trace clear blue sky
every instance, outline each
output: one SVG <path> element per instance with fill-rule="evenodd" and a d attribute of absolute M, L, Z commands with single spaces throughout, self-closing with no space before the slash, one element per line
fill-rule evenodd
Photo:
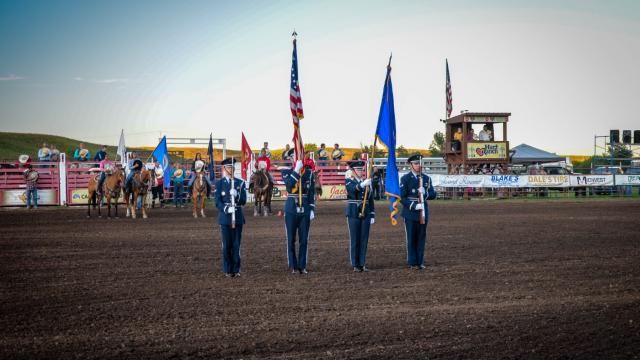
<path fill-rule="evenodd" d="M 267 139 L 273 147 L 281 147 L 290 140 L 292 129 L 288 100 L 292 29 L 298 30 L 300 78 L 305 116 L 301 130 L 304 141 L 355 146 L 372 142 L 388 56 L 393 51 L 393 74 L 399 144 L 409 147 L 427 147 L 435 131 L 444 130 L 438 120 L 444 116 L 444 58 L 450 59 L 455 115 L 461 110 L 513 112 L 509 135 L 513 146 L 523 142 L 559 153 L 592 153 L 593 134 L 606 134 L 610 128 L 640 129 L 640 123 L 633 115 L 640 93 L 640 1 L 627 1 L 395 1 L 51 1 L 4 1 L 0 2 L 0 130 L 56 134 L 116 145 L 121 128 L 125 129 L 128 145 L 155 145 L 160 134 L 175 137 L 208 137 L 208 133 L 227 138 L 232 147 L 239 147 L 241 130 L 255 149 Z"/>

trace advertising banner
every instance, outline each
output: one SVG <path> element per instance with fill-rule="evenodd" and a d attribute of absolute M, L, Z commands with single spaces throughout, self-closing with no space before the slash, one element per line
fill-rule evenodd
<path fill-rule="evenodd" d="M 614 175 L 572 175 L 570 178 L 570 182 L 571 186 L 614 186 Z"/>
<path fill-rule="evenodd" d="M 640 175 L 615 175 L 615 184 L 618 185 L 640 185 Z"/>
<path fill-rule="evenodd" d="M 0 192 L 0 204 L 3 206 L 26 206 L 26 190 L 4 190 Z M 58 205 L 58 201 L 57 190 L 51 189 L 38 189 L 38 205 Z"/>
<path fill-rule="evenodd" d="M 517 188 L 518 187 L 526 187 L 527 183 L 527 177 L 518 175 L 486 175 L 484 178 L 484 186 L 492 188 L 503 187 Z"/>
<path fill-rule="evenodd" d="M 435 175 L 431 175 L 431 177 L 433 186 L 444 187 L 482 187 L 484 182 L 484 175 Z"/>
<path fill-rule="evenodd" d="M 527 175 L 527 186 L 532 187 L 568 187 L 570 184 L 570 175 Z"/>
<path fill-rule="evenodd" d="M 470 143 L 467 143 L 467 158 L 475 160 L 490 159 L 505 159 L 507 156 L 507 150 L 506 143 L 502 142 L 474 142 Z"/>
<path fill-rule="evenodd" d="M 346 185 L 322 185 L 322 195 L 319 199 L 326 200 L 346 200 L 347 196 Z"/>
<path fill-rule="evenodd" d="M 86 205 L 88 202 L 88 189 L 84 188 L 76 189 L 71 191 L 70 199 L 69 204 L 72 205 Z M 118 201 L 121 205 L 125 203 L 124 198 L 122 192 L 121 193 Z M 106 204 L 106 196 L 104 200 Z M 186 197 L 186 194 L 182 195 Z"/>

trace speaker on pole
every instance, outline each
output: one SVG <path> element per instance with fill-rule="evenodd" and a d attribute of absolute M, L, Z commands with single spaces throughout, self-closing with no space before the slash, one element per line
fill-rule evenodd
<path fill-rule="evenodd" d="M 610 130 L 610 143 L 612 144 L 616 144 L 620 142 L 619 137 L 619 130 Z"/>
<path fill-rule="evenodd" d="M 623 130 L 623 135 L 622 139 L 624 144 L 630 144 L 632 139 L 631 136 L 631 130 Z"/>
<path fill-rule="evenodd" d="M 634 144 L 636 144 L 640 145 L 640 130 L 634 130 Z"/>

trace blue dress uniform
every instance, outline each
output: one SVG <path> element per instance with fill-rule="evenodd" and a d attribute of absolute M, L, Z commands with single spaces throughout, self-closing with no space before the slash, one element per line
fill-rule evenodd
<path fill-rule="evenodd" d="M 243 225 L 245 221 L 242 208 L 246 203 L 247 199 L 245 181 L 234 177 L 234 187 L 237 193 L 235 197 L 235 228 L 232 228 L 232 215 L 227 211 L 231 206 L 231 197 L 230 193 L 231 187 L 231 178 L 224 177 L 216 182 L 215 191 L 215 200 L 216 206 L 219 211 L 218 218 L 218 223 L 221 229 L 221 236 L 223 259 L 223 270 L 226 276 L 239 276 L 241 262 L 240 253 L 240 249 Z M 231 159 L 227 159 L 221 164 L 226 165 L 231 164 Z"/>
<path fill-rule="evenodd" d="M 288 195 L 284 208 L 285 218 L 285 226 L 287 235 L 288 247 L 288 266 L 295 274 L 296 270 L 302 274 L 307 274 L 306 266 L 307 262 L 308 242 L 309 233 L 312 216 L 315 210 L 315 194 L 313 173 L 310 167 L 306 167 L 302 176 L 302 206 L 299 205 L 298 181 L 301 177 L 299 173 L 291 169 L 285 169 L 281 171 Z M 299 240 L 299 250 L 297 254 L 295 246 L 296 238 L 296 232 Z"/>
<path fill-rule="evenodd" d="M 362 210 L 364 196 L 366 185 L 363 187 L 363 181 L 354 177 L 349 177 L 345 179 L 347 195 L 347 206 L 345 212 L 348 224 L 350 240 L 350 258 L 352 266 L 356 272 L 368 271 L 365 265 L 369 234 L 369 232 L 372 221 L 375 217 L 375 212 L 373 195 L 370 184 L 367 201 L 363 217 L 360 217 Z M 353 168 L 360 168 L 364 167 L 364 161 L 356 161 L 349 164 Z"/>
<path fill-rule="evenodd" d="M 402 177 L 400 183 L 401 197 L 401 201 L 403 205 L 402 216 L 404 217 L 406 234 L 407 260 L 409 266 L 418 269 L 424 269 L 424 255 L 426 244 L 428 217 L 428 206 L 426 200 L 431 200 L 436 198 L 437 194 L 432 185 L 430 177 L 425 174 L 416 174 L 410 172 Z M 422 176 L 423 181 L 424 195 L 425 224 L 420 224 L 421 210 L 416 209 L 416 206 L 419 202 L 419 176 Z M 422 159 L 417 155 L 409 158 L 408 161 L 418 161 Z"/>

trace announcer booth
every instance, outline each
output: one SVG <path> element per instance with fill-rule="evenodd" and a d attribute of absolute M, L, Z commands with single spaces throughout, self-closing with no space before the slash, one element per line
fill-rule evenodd
<path fill-rule="evenodd" d="M 509 160 L 509 143 L 507 139 L 507 125 L 511 113 L 490 113 L 466 112 L 446 120 L 446 133 L 444 154 L 447 165 L 447 173 L 452 174 L 469 174 L 477 172 L 481 168 L 492 169 L 499 165 L 506 170 Z M 460 141 L 456 139 L 455 133 L 462 134 Z M 479 137 L 482 131 L 485 137 Z"/>

